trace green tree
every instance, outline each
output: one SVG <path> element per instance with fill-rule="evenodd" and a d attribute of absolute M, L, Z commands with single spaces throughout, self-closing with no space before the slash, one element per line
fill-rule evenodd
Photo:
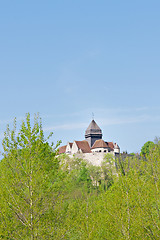
<path fill-rule="evenodd" d="M 53 234 L 53 229 L 55 229 L 53 215 L 56 219 L 54 215 L 53 209 L 57 202 L 60 194 L 60 187 L 63 185 L 61 180 L 62 176 L 60 169 L 58 160 L 56 157 L 56 150 L 48 143 L 48 139 L 45 140 L 39 115 L 35 116 L 33 127 L 31 125 L 30 116 L 28 113 L 18 132 L 16 125 L 16 119 L 14 122 L 14 129 L 10 130 L 8 125 L 3 142 L 3 150 L 4 148 L 3 158 L 0 164 L 0 179 L 1 183 L 0 187 L 1 197 L 0 203 L 2 224 L 0 225 L 1 233 L 1 239 L 45 239 Z"/>
<path fill-rule="evenodd" d="M 141 156 L 148 156 L 150 152 L 154 147 L 155 146 L 154 142 L 150 141 L 147 142 L 142 146 L 141 151 Z"/>
<path fill-rule="evenodd" d="M 113 154 L 109 153 L 107 154 L 106 154 L 101 164 L 103 176 L 104 185 L 104 189 L 108 188 L 113 184 L 116 173 L 115 170 L 116 172 L 115 165 L 115 156 L 114 158 Z"/>

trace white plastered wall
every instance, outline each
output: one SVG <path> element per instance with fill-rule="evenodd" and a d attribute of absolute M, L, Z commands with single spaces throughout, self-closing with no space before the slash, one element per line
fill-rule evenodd
<path fill-rule="evenodd" d="M 94 148 L 96 149 L 91 149 L 92 152 L 101 152 L 108 153 L 109 151 L 109 149 L 107 148 Z M 110 150 L 110 152 L 111 152 L 111 151 Z"/>
<path fill-rule="evenodd" d="M 69 142 L 68 143 L 66 149 L 66 153 L 71 154 L 71 148 Z"/>
<path fill-rule="evenodd" d="M 72 153 L 72 155 L 78 153 L 78 147 L 75 141 L 74 140 L 72 147 L 71 155 Z"/>

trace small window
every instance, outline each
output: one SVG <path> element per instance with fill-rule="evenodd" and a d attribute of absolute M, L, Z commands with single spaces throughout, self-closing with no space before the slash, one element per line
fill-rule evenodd
<path fill-rule="evenodd" d="M 101 152 L 101 150 L 98 151 Z"/>
<path fill-rule="evenodd" d="M 106 150 L 103 151 L 106 152 Z"/>

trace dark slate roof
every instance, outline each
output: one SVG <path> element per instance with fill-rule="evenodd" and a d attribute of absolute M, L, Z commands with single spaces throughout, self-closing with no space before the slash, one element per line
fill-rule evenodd
<path fill-rule="evenodd" d="M 94 120 L 92 120 L 90 124 L 86 130 L 85 134 L 94 133 L 98 134 L 102 134 L 102 130 L 100 128 Z"/>

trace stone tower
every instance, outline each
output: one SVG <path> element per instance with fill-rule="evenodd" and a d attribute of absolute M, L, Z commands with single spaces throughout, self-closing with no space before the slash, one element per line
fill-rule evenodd
<path fill-rule="evenodd" d="M 90 146 L 91 147 L 92 147 L 95 141 L 101 139 L 102 139 L 102 131 L 94 120 L 92 120 L 90 124 L 86 130 L 85 133 L 85 140 L 87 140 Z"/>

